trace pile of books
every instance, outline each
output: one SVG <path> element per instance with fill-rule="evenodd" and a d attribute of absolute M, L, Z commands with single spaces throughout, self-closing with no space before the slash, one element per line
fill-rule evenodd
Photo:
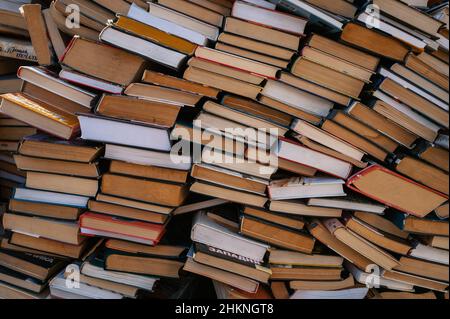
<path fill-rule="evenodd" d="M 425 299 L 448 298 L 449 237 L 448 46 L 448 1 L 437 1 L 205 0 L 111 1 L 95 0 L 0 1 L 0 193 L 3 228 L 0 249 L 0 298 L 35 298 L 94 299 L 216 297 L 226 299 L 333 299 L 394 298 Z M 77 21 L 66 19 L 72 4 L 80 9 Z M 378 17 L 370 10 L 377 5 Z"/>

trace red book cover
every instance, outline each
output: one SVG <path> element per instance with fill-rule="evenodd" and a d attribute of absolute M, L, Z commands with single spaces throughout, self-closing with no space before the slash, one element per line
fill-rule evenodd
<path fill-rule="evenodd" d="M 447 201 L 449 197 L 430 188 L 420 184 L 401 175 L 379 165 L 375 164 L 370 166 L 364 170 L 360 171 L 348 179 L 347 183 L 347 187 L 350 189 L 393 208 L 411 215 L 414 215 L 419 217 L 423 217 L 427 215 L 437 208 L 442 204 Z M 416 188 L 434 195 L 436 200 L 440 198 L 442 203 L 431 209 L 427 212 L 421 211 L 413 211 L 404 207 L 393 201 L 386 200 L 385 198 L 381 198 L 374 194 L 366 192 L 358 188 L 355 184 L 357 181 L 365 177 L 375 171 L 380 171 L 390 175 L 411 185 L 415 186 Z M 412 192 L 409 198 L 413 198 L 414 194 Z"/>
<path fill-rule="evenodd" d="M 165 232 L 165 226 L 161 225 L 138 221 L 120 219 L 116 217 L 108 215 L 99 214 L 90 212 L 87 212 L 80 216 L 80 227 L 94 231 L 103 231 L 108 232 L 113 234 L 122 235 L 138 239 L 149 240 L 154 241 L 155 245 L 160 241 Z M 106 229 L 98 229 L 86 226 L 84 221 L 87 219 L 94 219 L 113 224 L 130 226 L 158 233 L 156 237 L 151 236 L 145 237 L 137 236 L 130 233 L 121 232 L 113 231 Z"/>

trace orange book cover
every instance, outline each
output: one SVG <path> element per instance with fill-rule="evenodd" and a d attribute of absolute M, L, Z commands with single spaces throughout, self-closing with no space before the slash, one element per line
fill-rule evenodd
<path fill-rule="evenodd" d="M 170 34 L 153 27 L 132 19 L 124 16 L 119 16 L 118 20 L 114 24 L 115 27 L 119 28 L 147 39 L 158 44 L 174 49 L 180 52 L 185 54 L 190 55 L 194 54 L 197 45 L 190 42 L 186 40 Z"/>

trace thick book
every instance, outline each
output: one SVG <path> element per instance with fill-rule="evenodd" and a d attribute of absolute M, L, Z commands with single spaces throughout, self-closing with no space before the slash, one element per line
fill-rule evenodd
<path fill-rule="evenodd" d="M 231 14 L 233 17 L 249 21 L 293 34 L 303 35 L 308 20 L 292 15 L 261 7 L 242 1 L 235 1 Z"/>
<path fill-rule="evenodd" d="M 83 235 L 90 236 L 95 236 L 106 237 L 130 241 L 150 245 L 157 245 L 165 232 L 164 226 L 160 225 L 137 221 L 135 220 L 121 219 L 111 216 L 89 212 L 87 212 L 80 216 L 80 230 Z"/>
<path fill-rule="evenodd" d="M 273 180 L 268 189 L 270 200 L 287 200 L 307 198 L 330 197 L 345 197 L 346 195 L 344 188 L 345 181 L 339 179 L 318 177 L 316 178 L 303 178 L 295 177 L 293 178 L 274 181 Z"/>
<path fill-rule="evenodd" d="M 309 254 L 313 251 L 315 243 L 315 239 L 304 233 L 280 227 L 280 226 L 257 220 L 247 216 L 243 216 L 241 219 L 240 231 L 243 235 L 262 241 L 271 245 Z"/>
<path fill-rule="evenodd" d="M 173 68 L 175 69 L 179 69 L 183 63 L 184 59 L 188 56 L 179 52 L 151 42 L 144 38 L 133 35 L 128 29 L 118 28 L 114 25 L 113 25 L 103 29 L 100 35 L 100 39 L 104 42 L 138 55 L 143 57 Z"/>
<path fill-rule="evenodd" d="M 66 262 L 60 258 L 55 258 L 51 256 L 27 253 L 10 251 L 8 250 L 0 249 L 0 266 L 2 266 L 21 273 L 25 273 L 33 278 L 43 281 L 47 280 L 64 266 Z"/>
<path fill-rule="evenodd" d="M 130 8 L 127 15 L 128 17 L 152 27 L 156 28 L 160 30 L 171 34 L 178 37 L 199 45 L 204 45 L 208 43 L 208 38 L 207 34 L 188 28 L 181 24 L 176 24 L 175 19 L 180 16 L 176 14 L 172 15 L 168 20 L 162 18 L 164 14 L 163 7 L 153 7 L 153 12 L 149 12 L 144 9 L 133 3 Z M 162 12 L 158 15 L 157 9 L 161 8 Z M 217 35 L 208 35 L 212 38 L 217 38 Z"/>
<path fill-rule="evenodd" d="M 342 41 L 370 52 L 378 55 L 398 61 L 403 61 L 409 52 L 408 46 L 399 40 L 372 29 L 369 29 L 362 25 L 355 23 L 347 23 L 344 27 L 340 37 Z"/>
<path fill-rule="evenodd" d="M 166 182 L 157 180 L 138 178 L 108 173 L 102 176 L 101 189 L 102 193 L 110 195 L 117 196 L 134 200 L 147 202 L 159 205 L 174 207 L 180 206 L 185 200 L 189 193 L 187 185 L 180 183 Z"/>
<path fill-rule="evenodd" d="M 84 113 L 77 116 L 80 123 L 82 135 L 83 139 L 94 141 L 100 141 L 106 143 L 118 144 L 162 151 L 170 151 L 171 147 L 171 142 L 167 128 L 163 128 L 155 126 L 150 126 L 130 121 Z"/>
<path fill-rule="evenodd" d="M 53 63 L 54 56 L 50 40 L 49 40 L 47 28 L 41 11 L 42 8 L 40 4 L 25 4 L 18 9 L 25 20 L 30 35 L 31 41 L 35 50 L 38 60 L 39 65 L 49 65 Z"/>
<path fill-rule="evenodd" d="M 218 249 L 204 245 L 197 245 L 194 246 L 195 252 L 193 256 L 193 260 L 199 263 L 220 269 L 227 269 L 227 271 L 267 284 L 271 274 L 270 270 L 262 265 L 244 263 L 234 258 L 237 255 L 225 252 L 221 254 Z"/>
<path fill-rule="evenodd" d="M 84 163 L 94 163 L 103 153 L 105 147 L 77 139 L 67 141 L 44 134 L 38 134 L 30 136 L 23 139 L 20 145 L 19 154 L 32 157 L 52 159 L 66 161 L 70 161 Z"/>
<path fill-rule="evenodd" d="M 103 44 L 83 39 L 79 37 L 74 37 L 68 46 L 65 53 L 60 59 L 61 64 L 78 71 L 101 79 L 107 81 L 125 86 L 140 78 L 145 67 L 145 59 L 127 52 L 126 51 Z M 116 65 L 112 69 L 110 65 Z"/>
<path fill-rule="evenodd" d="M 420 217 L 425 217 L 430 213 L 448 200 L 448 197 L 404 177 L 378 165 L 372 165 L 356 174 L 347 181 L 347 186 L 351 189 L 364 195 L 401 211 L 407 213 Z"/>
<path fill-rule="evenodd" d="M 278 156 L 281 158 L 311 167 L 343 179 L 347 179 L 350 175 L 353 167 L 351 164 L 319 152 L 309 149 L 299 144 L 286 139 L 280 139 L 278 152 Z"/>
<path fill-rule="evenodd" d="M 19 93 L 14 94 L 7 94 L 1 95 L 2 101 L 0 108 L 1 112 L 22 121 L 43 131 L 49 132 L 51 134 L 67 140 L 76 136 L 79 132 L 79 124 L 77 118 L 73 115 L 61 111 L 55 108 L 32 99 Z"/>
<path fill-rule="evenodd" d="M 33 236 L 40 238 L 40 237 L 63 242 L 68 244 L 79 245 L 86 239 L 79 234 L 80 230 L 79 226 L 76 222 L 64 220 L 52 219 L 44 217 L 40 217 L 15 214 L 8 213 L 3 215 L 3 221 L 5 229 Z"/>
<path fill-rule="evenodd" d="M 254 264 L 262 263 L 269 247 L 265 244 L 246 238 L 231 230 L 217 223 L 211 219 L 204 213 L 199 213 L 195 218 L 191 233 L 191 238 L 194 242 L 210 246 L 230 252 L 246 258 L 246 260 L 250 261 Z"/>
<path fill-rule="evenodd" d="M 104 95 L 101 99 L 96 108 L 96 112 L 101 115 L 124 119 L 143 123 L 151 125 L 156 125 L 164 127 L 171 127 L 174 125 L 181 108 L 173 104 L 150 101 L 136 97 L 129 97 L 113 95 Z"/>
<path fill-rule="evenodd" d="M 383 269 L 391 270 L 399 265 L 399 261 L 392 256 L 386 252 L 357 234 L 348 228 L 343 225 L 338 219 L 328 219 L 323 222 L 326 228 L 339 240 L 352 248 L 379 266 L 385 268 Z"/>

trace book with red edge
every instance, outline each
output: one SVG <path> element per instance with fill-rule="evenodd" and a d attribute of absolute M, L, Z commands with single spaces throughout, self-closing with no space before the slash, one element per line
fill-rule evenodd
<path fill-rule="evenodd" d="M 94 213 L 90 212 L 87 212 L 80 216 L 80 231 L 83 235 L 92 237 L 94 236 L 114 238 L 154 246 L 158 244 L 163 236 L 166 230 L 164 225 L 161 225 L 138 221 L 120 218 L 113 216 Z M 124 231 L 127 227 L 131 231 Z"/>
<path fill-rule="evenodd" d="M 411 180 L 377 164 L 374 164 L 360 171 L 348 179 L 347 186 L 350 189 L 393 208 L 408 214 L 423 218 L 449 200 L 447 196 Z"/>

